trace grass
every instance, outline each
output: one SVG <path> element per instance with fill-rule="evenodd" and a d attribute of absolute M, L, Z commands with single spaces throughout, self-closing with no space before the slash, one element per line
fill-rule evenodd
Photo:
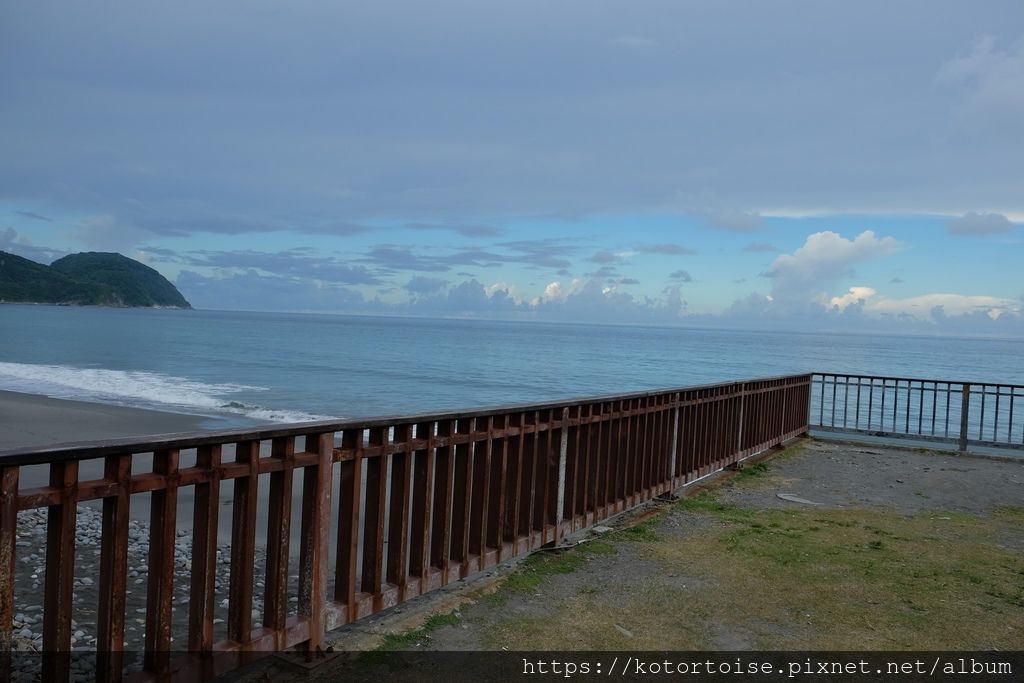
<path fill-rule="evenodd" d="M 481 626 L 485 645 L 513 649 L 716 649 L 1014 649 L 1024 634 L 1024 555 L 999 543 L 1024 522 L 1024 506 L 1003 506 L 984 516 L 935 510 L 912 516 L 882 509 L 752 508 L 721 502 L 712 490 L 677 501 L 667 514 L 687 516 L 691 531 L 675 535 L 659 516 L 589 544 L 613 564 L 616 547 L 637 543 L 643 561 L 657 563 L 656 571 L 636 572 L 627 564 L 613 590 L 588 582 L 583 571 L 577 588 L 541 605 L 528 603 L 549 575 L 579 570 L 585 558 L 548 560 L 511 582 L 511 588 L 522 591 L 517 616 L 505 615 Z M 769 463 L 757 463 L 730 480 L 727 486 L 748 486 L 773 477 Z M 616 623 L 629 631 L 631 638 L 615 628 Z"/>
<path fill-rule="evenodd" d="M 383 642 L 377 651 L 391 651 L 411 649 L 429 638 L 430 632 L 447 625 L 459 624 L 460 618 L 455 612 L 447 614 L 435 614 L 428 617 L 422 627 L 399 634 L 386 634 Z"/>
<path fill-rule="evenodd" d="M 658 513 L 632 526 L 614 531 L 607 536 L 608 540 L 613 543 L 617 541 L 644 542 L 649 542 L 658 540 L 658 536 L 654 528 L 663 518 L 665 513 Z"/>
<path fill-rule="evenodd" d="M 533 594 L 546 577 L 557 574 L 566 574 L 574 572 L 585 564 L 588 551 L 597 554 L 607 554 L 615 552 L 613 546 L 607 543 L 593 542 L 577 548 L 554 552 L 542 552 L 529 556 L 505 581 L 499 590 L 485 597 L 485 601 L 493 605 L 504 604 L 513 594 Z"/>
<path fill-rule="evenodd" d="M 467 619 L 483 646 L 513 650 L 717 650 L 762 649 L 836 650 L 1017 649 L 1024 635 L 1024 556 L 1018 544 L 1024 506 L 1002 506 L 985 515 L 933 510 L 913 515 L 882 509 L 803 507 L 758 509 L 721 501 L 713 489 L 675 502 L 670 509 L 631 528 L 614 531 L 569 550 L 531 556 Z M 752 487 L 776 480 L 769 463 L 756 463 L 729 480 L 726 486 Z M 561 574 L 556 590 L 544 585 Z"/>
<path fill-rule="evenodd" d="M 573 649 L 764 649 L 1001 649 L 1018 647 L 1024 628 L 1024 560 L 1021 553 L 1002 548 L 993 540 L 998 533 L 1017 524 L 1022 510 L 1001 511 L 986 517 L 952 513 L 911 516 L 879 510 L 751 510 L 718 502 L 706 494 L 678 502 L 675 513 L 707 517 L 716 523 L 681 538 L 656 537 L 652 540 L 615 539 L 615 543 L 643 543 L 643 554 L 661 567 L 645 580 L 630 580 L 628 573 L 612 592 L 588 585 L 582 572 L 578 591 L 545 605 L 531 607 L 524 616 L 503 616 L 484 627 L 484 642 L 493 647 Z M 694 576 L 693 587 L 682 589 L 670 575 Z M 535 591 L 546 573 L 533 571 L 526 586 Z M 546 570 L 569 571 L 564 558 Z M 613 627 L 618 623 L 631 632 L 631 639 Z"/>

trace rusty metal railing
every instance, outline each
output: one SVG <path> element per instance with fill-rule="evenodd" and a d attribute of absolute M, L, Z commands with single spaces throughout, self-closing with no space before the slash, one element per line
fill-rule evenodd
<path fill-rule="evenodd" d="M 842 433 L 862 433 L 874 436 L 956 444 L 959 451 L 965 451 L 971 446 L 1024 449 L 1024 385 L 954 381 L 848 374 L 814 373 L 809 423 L 815 430 Z"/>
<path fill-rule="evenodd" d="M 810 374 L 562 402 L 438 414 L 299 424 L 252 431 L 222 431 L 0 452 L 0 650 L 9 669 L 13 618 L 26 596 L 16 593 L 19 510 L 46 509 L 42 650 L 53 654 L 71 651 L 76 573 L 76 518 L 83 505 L 102 505 L 94 647 L 98 680 L 120 680 L 129 668 L 124 655 L 133 648 L 143 650 L 142 672 L 160 677 L 211 675 L 219 668 L 217 653 L 244 653 L 302 647 L 315 653 L 328 631 L 533 550 L 806 431 L 811 378 Z M 145 572 L 129 583 L 129 531 L 136 523 L 131 504 L 149 496 Z M 144 638 L 134 647 L 126 631 L 127 603 L 143 599 Z M 192 542 L 186 586 L 174 567 L 180 528 Z M 43 657 L 45 680 L 67 680 L 69 657 Z M 33 487 L 19 485 L 23 469 L 46 467 L 48 483 Z M 230 514 L 229 547 L 219 545 L 220 514 Z M 257 521 L 266 515 L 266 545 L 258 544 Z M 218 590 L 218 569 L 227 565 L 230 577 Z M 191 514 L 178 508 L 191 495 Z M 215 614 L 227 604 L 224 624 Z M 90 478 L 85 473 L 90 465 L 100 473 Z"/>

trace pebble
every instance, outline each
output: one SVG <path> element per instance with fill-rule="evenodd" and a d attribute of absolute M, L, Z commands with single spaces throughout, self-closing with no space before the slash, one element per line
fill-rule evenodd
<path fill-rule="evenodd" d="M 93 621 L 84 623 L 72 622 L 72 643 L 80 650 L 95 647 L 95 587 L 99 570 L 100 543 L 102 536 L 102 511 L 81 504 L 77 510 L 76 547 L 75 604 L 81 603 L 79 616 L 92 615 Z M 149 527 L 146 522 L 131 519 L 128 530 L 128 578 L 132 580 L 126 598 L 126 617 L 134 611 L 138 618 L 127 620 L 127 635 L 124 645 L 126 649 L 141 649 L 144 631 L 131 623 L 145 626 L 147 591 L 132 587 L 145 584 L 148 576 Z M 42 598 L 42 583 L 47 515 L 45 508 L 19 512 L 17 547 L 22 550 L 16 554 L 22 568 L 16 576 L 16 596 Z M 172 611 L 191 602 L 190 583 L 192 556 L 192 539 L 190 529 L 177 529 L 174 547 L 175 573 L 174 589 L 181 598 L 173 603 Z M 21 649 L 38 650 L 42 643 L 41 627 L 43 606 L 39 604 L 19 605 L 13 619 Z M 216 549 L 217 571 L 213 583 L 217 595 L 223 595 L 228 586 L 231 561 L 230 544 L 223 544 Z M 263 601 L 255 595 L 251 606 L 253 622 L 259 623 L 262 617 Z M 212 623 L 225 624 L 229 600 L 223 599 Z M 175 628 L 172 638 L 180 642 L 185 636 L 185 624 Z M 257 577 L 261 570 L 265 549 L 257 547 Z M 83 666 L 82 676 L 88 680 L 90 670 Z M 256 580 L 256 587 L 263 588 L 263 581 Z M 290 597 L 291 602 L 297 602 L 297 597 Z M 72 678 L 77 680 L 81 677 L 76 673 Z"/>

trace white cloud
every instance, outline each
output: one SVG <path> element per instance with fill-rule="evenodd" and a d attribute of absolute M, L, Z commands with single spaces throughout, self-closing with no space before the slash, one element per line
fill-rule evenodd
<path fill-rule="evenodd" d="M 841 296 L 830 298 L 829 305 L 843 310 L 850 305 L 864 302 L 877 294 L 876 290 L 870 287 L 862 286 L 854 286 L 849 289 L 848 293 Z"/>
<path fill-rule="evenodd" d="M 948 231 L 952 234 L 1000 234 L 1009 232 L 1013 226 L 1010 220 L 1004 215 L 996 213 L 983 213 L 969 212 L 961 216 L 950 220 L 947 224 Z"/>
<path fill-rule="evenodd" d="M 804 244 L 793 253 L 780 255 L 774 261 L 767 275 L 773 279 L 772 297 L 776 302 L 803 303 L 822 300 L 827 292 L 842 279 L 852 275 L 855 264 L 892 255 L 902 248 L 903 244 L 891 237 L 876 238 L 874 231 L 866 230 L 851 240 L 831 231 L 818 232 L 808 236 Z"/>
<path fill-rule="evenodd" d="M 861 306 L 865 314 L 876 316 L 906 316 L 925 321 L 932 321 L 949 316 L 976 314 L 980 312 L 994 321 L 1007 312 L 1018 315 L 1022 312 L 1020 302 L 1010 299 L 985 295 L 966 295 L 950 293 L 932 293 L 906 298 L 892 298 L 877 294 L 875 289 L 865 286 L 853 286 L 844 295 L 830 298 L 829 305 L 843 311 L 852 305 Z"/>
<path fill-rule="evenodd" d="M 568 293 L 563 290 L 559 282 L 555 281 L 547 285 L 544 291 L 543 298 L 546 300 L 560 300 L 565 298 Z"/>
<path fill-rule="evenodd" d="M 545 303 L 559 302 L 564 300 L 573 292 L 566 291 L 558 281 L 551 281 L 545 288 L 542 294 L 531 299 L 529 303 L 533 307 L 537 307 Z"/>
<path fill-rule="evenodd" d="M 504 297 L 518 305 L 524 302 L 524 298 L 520 293 L 516 285 L 502 281 L 498 281 L 484 288 L 484 292 L 488 298 L 492 298 L 496 295 L 504 294 Z"/>

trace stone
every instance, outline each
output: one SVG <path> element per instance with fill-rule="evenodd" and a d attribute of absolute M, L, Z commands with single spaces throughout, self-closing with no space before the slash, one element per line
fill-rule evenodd
<path fill-rule="evenodd" d="M 785 501 L 806 505 L 816 506 L 821 505 L 821 503 L 812 501 L 787 493 L 781 493 L 776 496 Z"/>

